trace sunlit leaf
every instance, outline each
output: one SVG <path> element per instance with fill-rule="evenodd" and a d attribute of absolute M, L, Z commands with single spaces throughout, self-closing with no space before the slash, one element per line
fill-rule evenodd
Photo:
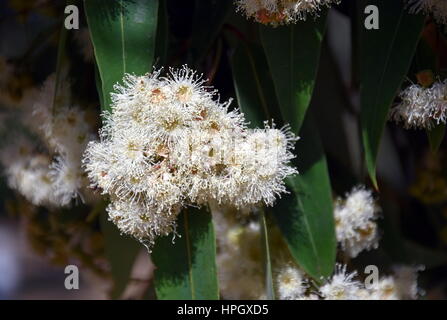
<path fill-rule="evenodd" d="M 158 239 L 152 252 L 153 261 L 156 266 L 155 275 L 155 288 L 158 299 L 169 300 L 203 300 L 201 299 L 212 300 L 219 299 L 217 275 L 215 237 L 211 214 L 204 208 L 200 210 L 191 208 L 183 211 L 178 219 L 177 234 L 174 241 L 171 235 Z"/>

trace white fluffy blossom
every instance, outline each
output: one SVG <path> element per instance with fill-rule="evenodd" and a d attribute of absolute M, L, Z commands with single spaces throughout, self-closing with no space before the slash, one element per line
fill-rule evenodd
<path fill-rule="evenodd" d="M 52 186 L 50 171 L 51 160 L 47 155 L 40 153 L 38 154 L 34 153 L 34 149 L 30 140 L 24 136 L 17 136 L 15 140 L 14 144 L 10 144 L 0 151 L 0 161 L 4 169 L 4 173 L 7 179 L 8 186 L 16 190 L 32 203 L 36 205 L 48 205 L 56 201 Z"/>
<path fill-rule="evenodd" d="M 117 85 L 112 96 L 112 113 L 105 113 L 105 124 L 101 132 L 101 142 L 90 142 L 86 151 L 84 161 L 92 186 L 100 188 L 103 194 L 109 194 L 113 202 L 119 202 L 121 208 L 137 206 L 146 223 L 147 235 L 131 230 L 141 230 L 141 219 L 131 220 L 132 215 L 122 211 L 124 219 L 120 219 L 118 211 L 113 203 L 109 209 L 114 211 L 114 221 L 120 220 L 119 229 L 151 245 L 156 235 L 165 235 L 173 230 L 178 209 L 187 205 L 200 205 L 213 201 L 238 207 L 256 205 L 260 203 L 272 205 L 276 197 L 286 191 L 282 180 L 297 171 L 288 165 L 293 156 L 291 152 L 296 138 L 287 127 L 277 129 L 266 125 L 265 129 L 248 129 L 241 114 L 237 110 L 229 111 L 229 102 L 221 103 L 214 98 L 216 91 L 203 85 L 205 81 L 185 66 L 178 70 L 171 69 L 167 77 L 160 77 L 160 70 L 144 76 L 126 75 L 122 85 Z"/>
<path fill-rule="evenodd" d="M 401 122 L 405 128 L 414 128 L 431 129 L 435 124 L 446 123 L 447 117 L 447 79 L 442 82 L 437 81 L 433 83 L 431 87 L 426 88 L 416 84 L 411 85 L 400 93 L 401 102 L 395 107 L 391 109 L 389 118 L 397 123 Z"/>
<path fill-rule="evenodd" d="M 357 274 L 357 272 L 348 273 L 346 265 L 342 265 L 336 264 L 336 270 L 332 277 L 323 285 L 319 289 L 320 294 L 324 299 L 329 300 L 360 300 L 362 296 L 362 290 L 361 283 L 354 279 Z"/>
<path fill-rule="evenodd" d="M 417 275 L 418 271 L 422 271 L 424 267 L 402 266 L 394 267 L 394 274 L 382 277 L 375 282 L 371 283 L 367 286 L 358 280 L 354 279 L 357 275 L 357 272 L 347 273 L 345 265 L 336 264 L 336 273 L 319 289 L 320 296 L 327 300 L 400 300 L 417 299 L 421 292 L 417 283 Z"/>
<path fill-rule="evenodd" d="M 412 266 L 399 265 L 399 266 L 394 267 L 394 276 L 396 285 L 396 289 L 401 300 L 402 299 L 413 300 L 424 294 L 424 291 L 418 287 L 418 273 L 425 270 L 425 266 L 422 265 Z"/>
<path fill-rule="evenodd" d="M 308 16 L 317 16 L 320 11 L 324 8 L 340 2 L 340 0 L 236 0 L 237 10 L 242 12 L 248 18 L 252 18 L 256 21 L 265 24 L 278 25 L 294 23 L 300 20 L 306 20 Z"/>
<path fill-rule="evenodd" d="M 74 199 L 83 198 L 87 190 L 88 182 L 82 168 L 82 156 L 88 142 L 92 137 L 92 131 L 85 118 L 84 111 L 78 107 L 60 107 L 53 111 L 53 102 L 55 94 L 55 76 L 51 75 L 45 82 L 32 104 L 28 105 L 24 111 L 23 122 L 29 131 L 37 135 L 44 144 L 48 153 L 37 153 L 28 145 L 26 153 L 23 145 L 24 137 L 11 143 L 10 147 L 1 150 L 2 162 L 10 187 L 16 189 L 25 197 L 35 205 L 60 206 L 66 206 Z M 61 91 L 62 95 L 69 95 L 69 88 L 64 86 Z"/>
<path fill-rule="evenodd" d="M 427 15 L 433 15 L 433 16 L 437 23 L 442 24 L 447 24 L 447 1 L 443 0 L 407 0 L 409 8 L 411 13 L 417 13 L 421 12 Z"/>
<path fill-rule="evenodd" d="M 243 299 L 265 299 L 265 279 L 263 267 L 263 257 L 261 243 L 261 231 L 259 223 L 252 221 L 246 224 L 241 223 L 235 215 L 234 209 L 220 207 L 213 205 L 212 210 L 216 234 L 217 248 L 217 255 L 216 259 L 219 279 L 219 286 L 221 294 L 224 299 L 236 300 Z"/>
<path fill-rule="evenodd" d="M 418 276 L 418 272 L 424 270 L 424 266 L 395 266 L 393 275 L 386 276 L 379 279 L 378 283 L 374 284 L 368 291 L 368 295 L 365 299 L 374 300 L 416 300 L 423 292 L 419 289 L 417 281 Z"/>
<path fill-rule="evenodd" d="M 395 278 L 392 276 L 387 276 L 379 279 L 379 280 L 371 289 L 367 291 L 367 293 L 364 298 L 366 300 L 399 300 L 399 296 L 397 290 Z"/>
<path fill-rule="evenodd" d="M 363 187 L 355 187 L 351 192 L 347 194 L 345 200 L 338 199 L 335 206 L 334 213 L 337 240 L 341 245 L 342 250 L 347 253 L 350 257 L 355 258 L 362 250 L 369 250 L 373 248 L 377 248 L 378 244 L 377 226 L 375 220 L 377 217 L 379 209 L 374 200 L 371 191 L 367 190 Z"/>
<path fill-rule="evenodd" d="M 287 265 L 280 268 L 276 276 L 276 283 L 278 294 L 278 298 L 281 300 L 299 300 L 304 299 L 307 286 L 302 271 L 296 267 L 289 265 Z"/>

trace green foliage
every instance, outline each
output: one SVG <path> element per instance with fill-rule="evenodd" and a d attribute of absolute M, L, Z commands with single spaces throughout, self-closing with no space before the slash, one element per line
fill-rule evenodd
<path fill-rule="evenodd" d="M 84 3 L 91 37 L 94 47 L 96 62 L 100 77 L 97 77 L 98 91 L 101 96 L 103 110 L 111 110 L 111 93 L 115 84 L 121 82 L 125 73 L 144 74 L 151 71 L 154 58 L 155 37 L 157 29 L 158 1 L 135 0 L 131 1 L 113 0 L 85 0 Z M 114 283 L 112 298 L 118 298 L 125 288 L 128 282 L 130 273 L 137 254 L 141 247 L 137 242 L 131 239 L 121 236 L 117 228 L 108 220 L 104 211 L 102 222 L 102 229 L 104 233 L 106 245 L 106 253 L 111 266 Z"/>
<path fill-rule="evenodd" d="M 239 104 L 247 119 L 260 126 L 262 119 L 270 119 L 273 114 L 277 116 L 275 89 L 277 96 L 284 97 L 279 102 L 282 118 L 278 119 L 281 123 L 290 123 L 295 131 L 300 127 L 305 118 L 306 124 L 300 133 L 303 139 L 296 144 L 300 152 L 294 164 L 299 168 L 300 174 L 287 179 L 287 185 L 292 194 L 284 196 L 273 209 L 273 213 L 292 254 L 296 261 L 307 273 L 318 281 L 323 277 L 329 276 L 332 272 L 335 261 L 336 244 L 332 208 L 331 189 L 325 155 L 321 145 L 318 131 L 306 114 L 313 92 L 324 25 L 324 21 L 299 24 L 292 27 L 279 28 L 272 31 L 265 28 L 261 29 L 265 49 L 273 79 L 268 78 L 266 61 L 261 51 L 255 46 L 240 48 L 236 51 L 232 61 L 234 80 Z M 311 39 L 312 46 L 306 46 L 306 50 L 296 44 L 304 39 Z M 285 47 L 291 50 L 279 53 L 278 47 Z"/>
<path fill-rule="evenodd" d="M 269 231 L 270 227 L 269 220 L 264 211 L 263 210 L 260 216 L 261 234 L 261 238 L 264 257 L 264 267 L 266 290 L 266 296 L 267 300 L 275 300 L 275 289 L 274 284 L 272 267 L 271 250 L 272 250 L 270 242 L 270 236 Z"/>
<path fill-rule="evenodd" d="M 174 239 L 171 235 L 158 239 L 156 244 L 152 252 L 152 257 L 157 268 L 155 272 L 155 288 L 158 299 L 181 300 L 198 300 L 202 299 L 213 300 L 219 299 L 217 277 L 215 237 L 211 214 L 204 208 L 200 210 L 191 208 L 183 211 L 180 215 L 178 221 L 177 234 Z"/>
<path fill-rule="evenodd" d="M 363 9 L 368 4 L 377 5 L 380 9 L 380 29 L 374 30 L 361 29 L 360 40 L 361 86 L 361 111 L 362 133 L 367 170 L 375 187 L 378 188 L 376 176 L 376 164 L 381 138 L 388 115 L 389 109 L 409 69 L 424 23 L 424 16 L 409 14 L 404 8 L 403 1 L 362 1 Z"/>
<path fill-rule="evenodd" d="M 132 73 L 140 75 L 151 71 L 154 58 L 155 39 L 157 27 L 158 9 L 158 1 L 130 0 L 85 0 L 84 3 L 91 37 L 95 51 L 95 55 L 102 83 L 103 98 L 105 102 L 104 109 L 110 111 L 111 100 L 110 93 L 116 83 L 121 82 L 125 73 Z"/>
<path fill-rule="evenodd" d="M 390 107 L 397 101 L 396 96 L 405 80 L 414 81 L 416 73 L 425 70 L 439 71 L 437 51 L 421 40 L 425 19 L 422 15 L 409 14 L 401 0 L 360 0 L 351 5 L 352 13 L 341 13 L 352 26 L 353 82 L 346 81 L 338 72 L 333 43 L 324 42 L 328 15 L 325 9 L 318 18 L 278 27 L 261 25 L 247 20 L 236 13 L 233 1 L 209 0 L 196 0 L 189 2 L 192 11 L 171 16 L 174 2 L 153 0 L 84 0 L 84 7 L 95 54 L 94 72 L 101 110 L 111 111 L 111 95 L 115 84 L 120 83 L 125 73 L 140 75 L 150 72 L 153 67 L 175 67 L 184 63 L 210 77 L 208 84 L 214 85 L 224 97 L 236 96 L 238 104 L 252 128 L 263 127 L 265 120 L 282 125 L 289 124 L 293 133 L 301 138 L 295 145 L 297 158 L 292 161 L 300 173 L 286 179 L 287 194 L 282 195 L 273 208 L 261 208 L 259 217 L 267 299 L 275 299 L 273 257 L 275 253 L 270 234 L 278 229 L 293 259 L 317 284 L 333 273 L 337 247 L 330 176 L 334 181 L 333 187 L 338 193 L 358 182 L 363 159 L 372 182 L 377 190 L 376 166 Z M 216 241 L 211 214 L 204 208 L 187 208 L 180 213 L 176 233 L 156 240 L 151 256 L 156 267 L 153 285 L 158 299 L 219 299 L 219 292 L 216 261 Z M 378 256 L 389 255 L 394 262 L 421 263 L 434 267 L 445 265 L 445 255 L 437 248 L 428 248 L 405 238 L 396 215 L 388 214 L 398 209 L 384 206 L 383 227 L 385 234 Z M 111 267 L 114 283 L 111 298 L 119 298 L 128 284 L 131 271 L 137 254 L 143 247 L 134 240 L 120 234 L 101 206 L 101 229 L 105 239 L 105 252 Z M 68 49 L 71 34 L 62 27 L 59 37 L 56 73 L 56 89 L 53 106 L 54 111 L 61 103 L 59 89 L 64 80 L 62 76 L 71 62 Z M 365 5 L 378 5 L 380 16 L 380 28 L 369 30 L 363 27 Z M 437 153 L 445 136 L 445 125 L 441 124 L 426 132 L 432 152 Z M 353 137 L 344 122 L 346 114 L 362 123 L 356 146 Z M 386 187 L 381 199 L 401 197 L 401 190 L 409 186 L 401 184 L 395 195 L 388 190 L 396 186 L 384 183 Z M 347 107 L 359 89 L 361 109 Z M 320 84 L 323 92 L 315 92 L 317 74 L 325 78 Z M 361 149 L 361 139 L 364 153 L 356 158 L 351 154 L 352 148 Z M 407 171 L 395 156 L 392 167 Z M 388 149 L 398 154 L 398 141 Z M 322 98 L 312 100 L 313 94 L 322 94 Z M 424 184 L 417 190 L 432 189 Z M 321 51 L 324 63 L 320 64 Z M 338 82 L 336 87 L 329 81 Z M 412 157 L 411 166 L 416 162 Z"/>
<path fill-rule="evenodd" d="M 335 262 L 336 248 L 335 229 L 334 224 L 331 189 L 325 155 L 320 140 L 318 131 L 311 114 L 307 114 L 300 135 L 304 138 L 297 144 L 302 155 L 296 162 L 300 171 L 299 175 L 287 179 L 286 184 L 291 193 L 284 196 L 273 209 L 276 220 L 294 258 L 301 267 L 318 282 L 323 277 L 328 277 L 332 273 Z"/>
<path fill-rule="evenodd" d="M 295 133 L 299 132 L 311 100 L 317 72 L 321 46 L 326 24 L 326 11 L 317 20 L 309 19 L 305 22 L 300 22 L 291 26 L 274 28 L 263 26 L 260 29 L 262 42 L 274 81 L 275 88 L 283 118 L 290 124 Z"/>

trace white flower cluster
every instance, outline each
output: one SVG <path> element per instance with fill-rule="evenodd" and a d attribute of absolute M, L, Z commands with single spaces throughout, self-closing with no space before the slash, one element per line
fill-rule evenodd
<path fill-rule="evenodd" d="M 421 12 L 428 15 L 432 14 L 437 23 L 447 25 L 447 1 L 443 0 L 407 0 L 411 13 L 417 13 Z"/>
<path fill-rule="evenodd" d="M 393 276 L 388 276 L 380 278 L 377 283 L 373 283 L 367 287 L 361 282 L 355 279 L 357 272 L 347 273 L 346 265 L 336 265 L 336 271 L 332 277 L 319 289 L 319 295 L 326 300 L 389 300 L 412 299 L 417 299 L 420 293 L 417 283 L 417 273 L 423 270 L 423 267 L 403 266 L 396 267 Z"/>
<path fill-rule="evenodd" d="M 220 292 L 223 298 L 232 300 L 261 299 L 265 298 L 265 287 L 261 241 L 260 224 L 254 220 L 247 223 L 242 223 L 237 218 L 237 214 L 229 208 L 218 207 L 213 204 L 212 211 L 216 234 L 217 248 L 217 257 L 216 257 L 218 272 Z"/>
<path fill-rule="evenodd" d="M 334 214 L 337 240 L 341 245 L 342 250 L 354 259 L 358 254 L 364 250 L 369 250 L 373 248 L 377 248 L 378 244 L 377 226 L 375 220 L 379 214 L 379 209 L 374 200 L 371 191 L 364 188 L 360 186 L 354 188 L 351 192 L 347 194 L 345 200 L 338 199 L 335 205 Z"/>
<path fill-rule="evenodd" d="M 294 23 L 300 20 L 306 20 L 309 15 L 316 16 L 322 8 L 327 7 L 340 2 L 340 0 L 236 0 L 237 10 L 243 12 L 248 18 L 252 18 L 259 23 L 270 24 L 274 26 Z"/>
<path fill-rule="evenodd" d="M 278 295 L 278 299 L 283 300 L 303 300 L 308 299 L 305 294 L 308 286 L 305 276 L 302 271 L 293 265 L 289 264 L 279 268 L 276 277 L 276 284 Z"/>
<path fill-rule="evenodd" d="M 446 123 L 447 117 L 447 80 L 442 81 L 444 82 L 437 81 L 433 83 L 431 87 L 426 88 L 416 84 L 411 85 L 400 93 L 401 102 L 395 107 L 390 110 L 389 118 L 397 123 L 402 122 L 405 129 L 412 128 L 431 129 L 435 124 Z"/>
<path fill-rule="evenodd" d="M 35 152 L 29 139 L 23 136 L 1 151 L 1 162 L 5 169 L 9 186 L 17 190 L 25 197 L 35 205 L 60 206 L 67 206 L 74 198 L 86 196 L 88 182 L 82 169 L 82 155 L 87 144 L 92 138 L 92 131 L 85 118 L 84 112 L 79 107 L 63 107 L 58 110 L 53 110 L 53 101 L 55 94 L 55 76 L 51 75 L 45 82 L 39 93 L 35 98 L 35 103 L 27 108 L 24 115 L 23 122 L 31 132 L 37 135 L 44 143 L 48 152 Z M 63 93 L 68 94 L 68 88 L 63 88 Z"/>
<path fill-rule="evenodd" d="M 241 114 L 237 111 L 228 111 L 229 103 L 220 103 L 213 98 L 216 92 L 205 86 L 203 80 L 185 66 L 177 70 L 171 69 L 168 77 L 160 77 L 160 70 L 144 76 L 125 75 L 123 86 L 117 84 L 113 98 L 112 113 L 105 114 L 105 124 L 101 132 L 101 142 L 90 142 L 84 157 L 85 166 L 93 186 L 101 189 L 103 194 L 109 194 L 112 202 L 108 209 L 111 220 L 115 222 L 121 231 L 149 244 L 159 235 L 166 235 L 174 230 L 176 217 L 180 208 L 186 205 L 200 205 L 213 201 L 238 207 L 243 207 L 262 203 L 272 205 L 276 197 L 285 191 L 283 179 L 297 171 L 288 165 L 293 156 L 291 152 L 296 138 L 287 127 L 280 130 L 268 126 L 264 129 L 248 129 Z"/>

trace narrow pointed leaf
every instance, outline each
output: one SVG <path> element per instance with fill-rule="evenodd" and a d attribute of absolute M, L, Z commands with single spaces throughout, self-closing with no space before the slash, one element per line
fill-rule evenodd
<path fill-rule="evenodd" d="M 390 107 L 409 69 L 424 23 L 424 17 L 420 15 L 412 15 L 405 9 L 403 1 L 389 1 L 373 0 L 367 1 L 367 5 L 375 5 L 379 8 L 380 16 L 380 25 L 378 30 L 362 28 L 360 37 L 361 89 L 361 112 L 362 134 L 367 169 L 373 183 L 377 189 L 376 170 L 376 163 L 380 142 Z"/>
<path fill-rule="evenodd" d="M 264 53 L 261 47 L 253 44 L 249 45 L 240 46 L 235 52 L 231 60 L 232 64 L 233 78 L 238 104 L 244 114 L 246 119 L 250 122 L 252 127 L 262 127 L 265 120 L 276 119 L 280 119 L 281 115 L 279 109 L 273 83 Z"/>
<path fill-rule="evenodd" d="M 264 270 L 265 274 L 266 294 L 267 300 L 275 300 L 275 291 L 273 281 L 273 275 L 272 266 L 270 245 L 269 236 L 269 228 L 266 216 L 264 210 L 260 216 L 261 228 L 261 237 L 262 245 L 264 256 Z"/>
<path fill-rule="evenodd" d="M 169 41 L 169 25 L 167 7 L 167 1 L 165 0 L 160 2 L 159 6 L 158 21 L 155 49 L 155 62 L 154 62 L 157 67 L 166 65 L 167 61 Z"/>
<path fill-rule="evenodd" d="M 177 231 L 178 235 L 173 242 L 172 236 L 168 236 L 158 239 L 152 252 L 152 258 L 156 267 L 155 274 L 155 288 L 158 299 L 169 300 L 215 300 L 219 299 L 217 274 L 215 237 L 211 214 L 204 209 L 200 210 L 191 208 L 183 211 L 179 217 Z"/>
<path fill-rule="evenodd" d="M 318 280 L 323 276 L 331 275 L 335 259 L 336 245 L 332 206 L 331 190 L 325 157 L 316 128 L 306 116 L 295 110 L 288 113 L 289 117 L 284 116 L 279 121 L 283 123 L 295 122 L 295 128 L 301 126 L 302 120 L 306 118 L 307 124 L 300 133 L 302 140 L 296 143 L 298 158 L 294 164 L 299 170 L 301 174 L 287 179 L 287 185 L 291 194 L 283 196 L 272 210 L 276 221 L 296 262 L 310 275 Z M 272 101 L 275 97 L 273 85 L 281 90 L 276 90 L 276 95 L 285 94 L 293 96 L 282 88 L 283 79 L 279 77 L 273 77 L 273 82 L 264 76 L 260 76 L 265 68 L 265 62 L 256 51 L 256 47 L 244 48 L 237 49 L 232 61 L 235 84 L 239 105 L 250 121 L 256 124 L 260 124 L 262 120 L 270 118 L 272 113 L 276 119 L 278 112 L 277 102 L 266 103 L 262 101 Z M 306 80 L 299 80 L 300 74 L 292 76 L 295 80 L 301 83 L 308 82 L 307 87 L 287 86 L 290 90 L 297 90 L 294 95 L 308 98 L 295 100 L 296 105 L 288 104 L 289 100 L 279 99 L 281 111 L 290 108 L 300 109 L 302 113 L 306 113 L 312 92 L 314 80 L 310 75 L 303 76 Z M 319 56 L 320 46 L 315 46 L 313 54 L 309 54 L 309 61 L 305 61 L 302 55 L 298 54 L 301 63 L 306 65 L 306 69 L 310 71 L 309 64 L 313 64 L 312 74 L 315 78 L 318 61 L 315 61 L 315 56 Z M 271 41 L 264 38 L 264 47 L 275 47 L 265 42 Z M 270 71 L 275 75 L 274 66 L 270 62 Z M 282 47 L 277 46 L 276 51 L 283 51 Z M 302 34 L 302 30 L 295 30 L 296 34 Z M 295 119 L 289 118 L 292 114 L 296 115 Z M 308 24 L 304 28 L 309 29 Z M 301 89 L 305 91 L 300 93 Z"/>
<path fill-rule="evenodd" d="M 64 94 L 61 90 L 62 86 L 66 82 L 70 66 L 70 61 L 67 52 L 67 45 L 68 35 L 69 31 L 65 27 L 64 22 L 62 22 L 61 27 L 59 34 L 59 39 L 57 57 L 55 79 L 55 88 L 53 100 L 52 113 L 55 114 L 62 105 L 68 105 L 72 102 L 67 100 Z M 78 2 L 75 0 L 67 0 L 65 5 L 72 5 Z"/>
<path fill-rule="evenodd" d="M 323 277 L 327 277 L 332 273 L 335 262 L 336 250 L 335 227 L 334 223 L 331 188 L 325 155 L 321 143 L 317 127 L 313 121 L 312 114 L 307 115 L 300 133 L 301 139 L 297 144 L 298 158 L 295 164 L 300 173 L 286 180 L 287 186 L 291 193 L 284 196 L 273 209 L 274 214 L 279 227 L 287 243 L 292 255 L 301 267 L 318 282 Z"/>
<path fill-rule="evenodd" d="M 95 53 L 96 60 L 101 78 L 106 110 L 110 110 L 110 93 L 116 83 L 121 81 L 125 73 L 133 73 L 140 75 L 151 71 L 154 58 L 154 53 L 158 12 L 158 0 L 84 0 L 87 19 Z"/>
<path fill-rule="evenodd" d="M 278 118 L 278 109 L 276 96 L 274 90 L 273 84 L 262 48 L 253 44 L 249 44 L 240 47 L 236 50 L 231 60 L 232 65 L 233 77 L 238 103 L 241 110 L 244 114 L 245 118 L 249 121 L 252 128 L 259 127 L 263 127 L 264 120 Z M 269 227 L 267 223 L 267 218 L 263 211 L 260 217 L 261 227 L 261 238 L 264 257 L 264 266 L 266 290 L 266 296 L 268 300 L 275 300 L 275 294 L 273 281 L 269 237 Z"/>
<path fill-rule="evenodd" d="M 141 0 L 84 0 L 84 5 L 91 37 L 94 48 L 96 63 L 99 75 L 96 83 L 102 87 L 98 91 L 102 96 L 101 102 L 103 110 L 111 110 L 111 93 L 115 84 L 121 82 L 125 73 L 132 73 L 141 75 L 151 71 L 154 56 L 155 38 L 157 26 L 158 6 L 158 1 L 154 0 L 149 1 Z M 102 219 L 102 229 L 104 233 L 106 245 L 106 252 L 111 266 L 114 283 L 112 298 L 118 298 L 126 287 L 135 258 L 141 247 L 139 243 L 132 239 L 121 236 L 118 230 L 111 222 L 107 221 L 106 213 L 104 211 Z"/>
<path fill-rule="evenodd" d="M 261 38 L 273 78 L 276 92 L 279 102 L 282 115 L 292 127 L 294 132 L 298 133 L 304 120 L 312 96 L 318 65 L 321 46 L 326 24 L 326 13 L 322 13 L 317 20 L 309 19 L 305 22 L 301 22 L 292 25 L 275 28 L 264 26 L 260 27 Z"/>
<path fill-rule="evenodd" d="M 113 286 L 109 296 L 113 299 L 118 299 L 124 291 L 129 281 L 130 274 L 137 255 L 142 246 L 138 244 L 135 240 L 127 236 L 121 234 L 113 223 L 108 220 L 108 216 L 106 212 L 101 212 L 100 222 L 101 230 L 104 236 L 105 242 L 105 254 L 109 262 L 113 279 Z"/>

